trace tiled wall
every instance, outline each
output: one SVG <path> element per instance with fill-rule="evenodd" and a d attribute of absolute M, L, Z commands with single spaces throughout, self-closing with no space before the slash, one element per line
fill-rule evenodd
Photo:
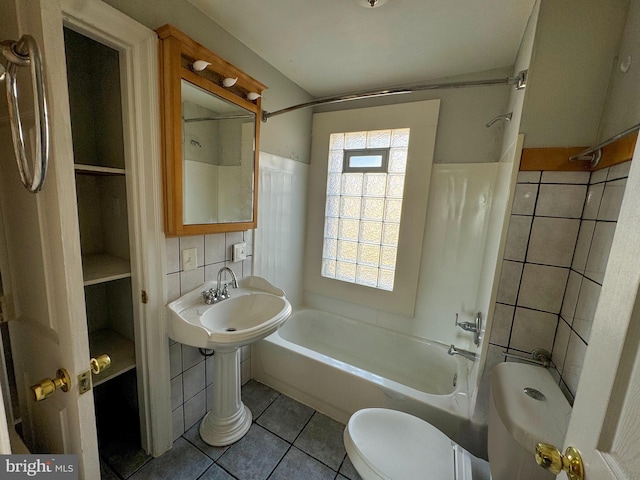
<path fill-rule="evenodd" d="M 224 266 L 231 267 L 238 279 L 252 274 L 253 231 L 182 237 L 166 238 L 167 303 L 198 287 L 206 281 L 215 280 L 219 269 Z M 215 380 L 213 376 L 213 364 L 215 356 L 206 358 L 194 347 L 177 343 L 169 339 L 173 438 L 177 438 L 202 418 L 211 407 L 212 396 L 211 386 Z M 197 269 L 183 272 L 181 251 L 190 248 L 197 248 Z M 242 348 L 241 361 L 241 372 L 243 385 L 251 378 L 250 363 L 250 347 Z M 247 243 L 247 259 L 236 263 L 232 262 L 232 245 L 242 241 Z"/>
<path fill-rule="evenodd" d="M 505 350 L 528 353 L 537 348 L 543 348 L 551 352 L 557 378 L 566 395 L 571 399 L 575 396 L 592 323 L 611 246 L 630 163 L 625 163 L 591 173 L 585 172 L 520 172 L 516 188 L 490 340 L 490 357 L 494 362 L 502 360 L 500 353 Z"/>

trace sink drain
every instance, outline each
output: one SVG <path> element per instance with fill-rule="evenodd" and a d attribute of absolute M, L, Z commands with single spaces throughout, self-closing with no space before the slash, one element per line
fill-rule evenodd
<path fill-rule="evenodd" d="M 232 327 L 229 327 L 224 330 L 228 332 L 232 332 L 236 331 L 236 328 Z"/>

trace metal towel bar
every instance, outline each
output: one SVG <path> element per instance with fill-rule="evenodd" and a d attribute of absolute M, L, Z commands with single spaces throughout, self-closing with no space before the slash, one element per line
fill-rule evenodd
<path fill-rule="evenodd" d="M 50 138 L 48 111 L 41 54 L 35 39 L 28 35 L 24 35 L 17 41 L 6 41 L 0 42 L 2 53 L 6 61 L 4 76 L 10 124 L 17 164 L 22 182 L 29 192 L 36 193 L 42 189 L 45 180 L 48 163 Z M 34 101 L 36 136 L 36 142 L 33 165 L 33 174 L 29 165 L 25 148 L 25 137 L 18 102 L 18 91 L 16 74 L 18 67 L 30 67 L 31 78 L 35 97 Z"/>

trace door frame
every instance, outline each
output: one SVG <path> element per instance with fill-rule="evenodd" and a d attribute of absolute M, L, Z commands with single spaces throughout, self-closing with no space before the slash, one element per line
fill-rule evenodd
<path fill-rule="evenodd" d="M 163 213 L 160 150 L 158 49 L 158 39 L 156 33 L 105 3 L 96 1 L 60 0 L 58 13 L 63 24 L 120 52 L 121 83 L 123 102 L 123 124 L 125 147 L 126 182 L 130 239 L 138 391 L 142 448 L 155 457 L 172 447 L 172 436 L 169 373 L 169 354 L 164 307 L 166 277 L 164 273 L 165 244 L 163 232 Z M 142 291 L 146 292 L 147 304 L 142 301 Z"/>

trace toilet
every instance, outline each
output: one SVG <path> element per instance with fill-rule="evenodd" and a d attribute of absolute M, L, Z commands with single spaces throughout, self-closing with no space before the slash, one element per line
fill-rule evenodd
<path fill-rule="evenodd" d="M 457 480 L 548 480 L 556 477 L 537 465 L 534 456 L 536 443 L 542 442 L 562 447 L 571 414 L 571 407 L 548 370 L 538 366 L 511 362 L 498 364 L 491 372 L 491 387 L 488 432 L 488 463 L 474 456 L 427 422 L 406 413 L 382 408 L 369 408 L 358 411 L 352 415 L 344 431 L 344 444 L 350 460 L 363 480 L 415 480 L 422 479 Z"/>

